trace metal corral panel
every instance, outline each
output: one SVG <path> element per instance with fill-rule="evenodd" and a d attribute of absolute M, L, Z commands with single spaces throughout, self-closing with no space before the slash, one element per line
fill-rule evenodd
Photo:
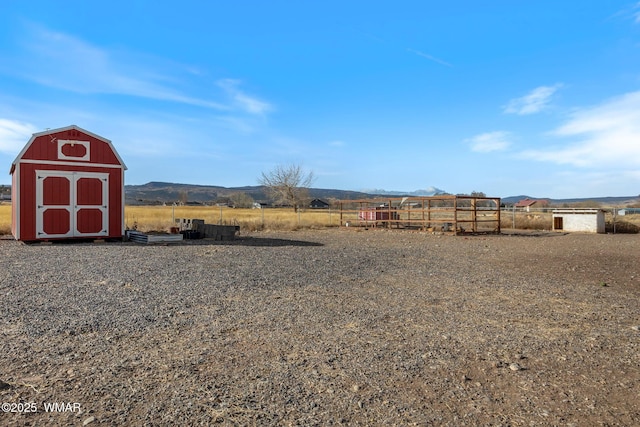
<path fill-rule="evenodd" d="M 12 233 L 16 239 L 26 241 L 77 238 L 121 238 L 124 233 L 124 171 L 126 167 L 110 141 L 73 125 L 34 134 L 16 158 L 11 167 L 12 181 Z"/>
<path fill-rule="evenodd" d="M 580 232 L 601 233 L 605 233 L 605 224 L 604 211 L 597 209 L 578 209 L 574 210 L 553 210 L 553 230 L 558 231 Z"/>

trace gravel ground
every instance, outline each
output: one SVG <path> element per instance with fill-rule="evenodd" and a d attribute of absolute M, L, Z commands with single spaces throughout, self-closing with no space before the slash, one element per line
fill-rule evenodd
<path fill-rule="evenodd" d="M 640 426 L 640 236 L 632 235 L 542 234 L 457 237 L 402 231 L 335 229 L 329 230 L 247 234 L 234 242 L 201 241 L 165 246 L 107 243 L 28 245 L 0 239 L 0 401 L 4 409 L 31 413 L 0 412 L 0 425 L 371 425 L 471 425 Z M 45 403 L 65 403 L 64 411 L 46 412 Z"/>

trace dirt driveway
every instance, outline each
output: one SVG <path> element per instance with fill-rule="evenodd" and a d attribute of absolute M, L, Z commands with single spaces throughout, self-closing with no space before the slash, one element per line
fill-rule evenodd
<path fill-rule="evenodd" d="M 398 231 L 338 229 L 244 235 L 236 242 L 200 242 L 171 246 L 141 246 L 129 243 L 27 245 L 0 239 L 0 404 L 0 425 L 332 425 L 574 425 L 640 426 L 640 235 L 543 234 L 457 237 Z"/>

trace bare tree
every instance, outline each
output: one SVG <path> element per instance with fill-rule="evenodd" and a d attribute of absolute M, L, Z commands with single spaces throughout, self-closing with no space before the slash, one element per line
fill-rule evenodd
<path fill-rule="evenodd" d="M 265 186 L 267 192 L 274 202 L 292 206 L 296 212 L 308 199 L 309 194 L 308 190 L 315 178 L 312 172 L 305 172 L 300 165 L 278 165 L 272 170 L 266 173 L 263 171 L 259 180 L 261 185 Z"/>
<path fill-rule="evenodd" d="M 229 197 L 234 207 L 239 208 L 250 208 L 254 205 L 254 200 L 251 196 L 244 192 L 236 192 L 229 195 Z"/>

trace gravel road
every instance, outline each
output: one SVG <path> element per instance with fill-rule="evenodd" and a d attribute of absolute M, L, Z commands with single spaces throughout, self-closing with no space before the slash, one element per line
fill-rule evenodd
<path fill-rule="evenodd" d="M 640 235 L 557 234 L 462 236 L 379 230 L 330 229 L 241 235 L 235 242 L 197 241 L 165 246 L 124 243 L 26 244 L 0 239 L 0 404 L 0 425 L 335 425 L 365 425 L 640 426 Z M 52 413 L 50 403 L 63 403 Z"/>

